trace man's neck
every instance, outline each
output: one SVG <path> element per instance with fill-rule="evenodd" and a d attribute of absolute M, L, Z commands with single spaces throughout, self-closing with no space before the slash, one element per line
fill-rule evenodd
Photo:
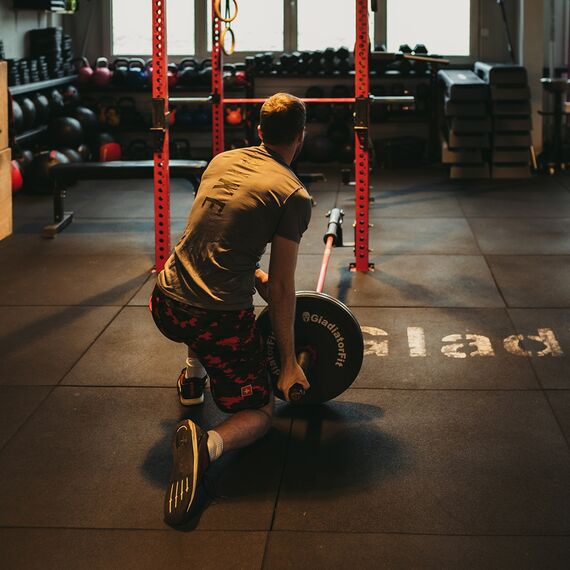
<path fill-rule="evenodd" d="M 289 166 L 290 166 L 295 154 L 295 149 L 293 145 L 288 145 L 282 146 L 272 145 L 265 143 L 263 143 L 266 148 L 279 155 L 284 162 Z"/>

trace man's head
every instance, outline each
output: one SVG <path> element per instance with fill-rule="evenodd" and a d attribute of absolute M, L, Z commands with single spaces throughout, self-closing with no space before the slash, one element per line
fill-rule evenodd
<path fill-rule="evenodd" d="M 261 109 L 260 116 L 260 129 L 263 142 L 269 145 L 276 146 L 287 146 L 295 143 L 300 139 L 302 143 L 302 136 L 304 132 L 306 120 L 306 111 L 305 104 L 298 98 L 292 95 L 285 93 L 277 93 L 266 100 Z"/>

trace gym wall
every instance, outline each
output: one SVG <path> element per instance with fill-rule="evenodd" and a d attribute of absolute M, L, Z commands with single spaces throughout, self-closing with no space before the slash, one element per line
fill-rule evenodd
<path fill-rule="evenodd" d="M 58 26 L 62 25 L 63 17 L 53 14 L 49 14 L 42 11 L 26 10 L 13 10 L 13 0 L 0 0 L 0 39 L 3 40 L 5 53 L 8 59 L 27 57 L 26 43 L 27 39 L 26 34 L 29 30 L 51 26 Z"/>

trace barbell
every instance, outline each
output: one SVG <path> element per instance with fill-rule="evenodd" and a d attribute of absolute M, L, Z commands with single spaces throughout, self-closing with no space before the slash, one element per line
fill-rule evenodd
<path fill-rule="evenodd" d="M 322 292 L 332 248 L 342 244 L 342 225 L 343 213 L 340 209 L 336 208 L 329 213 L 329 223 L 324 238 L 326 245 L 316 291 L 300 291 L 296 293 L 296 309 L 294 327 L 295 348 L 298 362 L 303 369 L 311 388 L 306 392 L 299 383 L 289 389 L 289 401 L 301 404 L 316 404 L 328 401 L 342 394 L 355 380 L 360 370 L 363 360 L 364 346 L 361 328 L 356 318 L 347 306 L 333 297 Z M 278 397 L 285 399 L 277 387 L 280 370 L 280 357 L 275 336 L 272 330 L 268 307 L 257 318 L 257 326 L 264 340 L 267 354 L 268 372 Z"/>

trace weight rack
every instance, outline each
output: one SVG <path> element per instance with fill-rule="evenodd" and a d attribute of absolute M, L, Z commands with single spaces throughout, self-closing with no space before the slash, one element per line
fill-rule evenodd
<path fill-rule="evenodd" d="M 207 97 L 174 97 L 169 99 L 167 76 L 167 45 L 166 0 L 153 0 L 153 81 L 152 86 L 153 108 L 154 160 L 155 248 L 155 268 L 157 272 L 163 268 L 170 251 L 170 224 L 168 122 L 169 102 L 193 104 L 212 103 L 212 148 L 214 156 L 224 151 L 224 130 L 223 111 L 226 104 L 243 104 L 264 103 L 264 98 L 224 98 L 223 69 L 222 21 L 216 13 L 216 0 L 211 0 L 212 14 L 212 70 L 211 95 Z M 303 98 L 304 103 L 341 103 L 354 104 L 355 176 L 355 260 L 350 266 L 353 271 L 367 272 L 375 268 L 369 261 L 369 131 L 371 103 L 392 104 L 414 104 L 414 97 L 371 97 L 369 86 L 369 71 L 368 0 L 356 0 L 355 89 L 355 96 L 350 98 Z M 420 59 L 415 56 L 405 56 L 401 54 L 383 54 L 384 58 Z M 376 1 L 372 0 L 372 9 L 376 11 Z M 423 61 L 432 61 L 424 56 Z"/>

